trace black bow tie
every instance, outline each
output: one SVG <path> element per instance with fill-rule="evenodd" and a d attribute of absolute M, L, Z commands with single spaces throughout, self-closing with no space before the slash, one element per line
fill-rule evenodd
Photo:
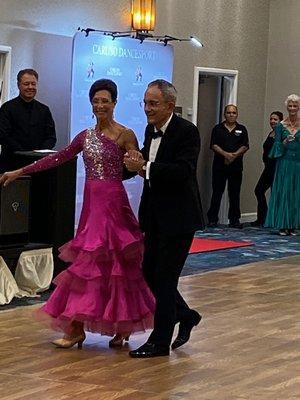
<path fill-rule="evenodd" d="M 151 132 L 151 138 L 153 139 L 157 139 L 155 138 L 161 137 L 163 136 L 163 132 L 160 130 L 156 131 L 158 132 Z"/>

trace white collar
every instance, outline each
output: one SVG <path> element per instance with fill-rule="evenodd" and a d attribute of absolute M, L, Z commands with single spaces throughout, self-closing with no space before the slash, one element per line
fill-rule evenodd
<path fill-rule="evenodd" d="M 159 130 L 162 131 L 163 135 L 164 134 L 173 116 L 173 113 L 172 113 L 169 118 L 166 122 Z M 154 132 L 157 132 L 158 130 L 155 126 L 154 128 Z"/>

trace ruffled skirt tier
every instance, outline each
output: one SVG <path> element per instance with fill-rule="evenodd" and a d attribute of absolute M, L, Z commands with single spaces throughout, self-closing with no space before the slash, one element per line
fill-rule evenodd
<path fill-rule="evenodd" d="M 124 333 L 144 331 L 153 326 L 153 317 L 155 306 L 155 300 L 143 277 L 141 268 L 143 253 L 143 237 L 139 229 L 137 221 L 130 207 L 122 182 L 116 181 L 87 180 L 85 187 L 83 206 L 77 232 L 75 238 L 60 248 L 60 258 L 71 264 L 68 268 L 57 276 L 54 280 L 56 287 L 48 301 L 38 312 L 38 318 L 43 319 L 50 319 L 51 328 L 69 333 L 71 330 L 72 321 L 83 321 L 85 330 L 110 335 L 117 333 Z"/>

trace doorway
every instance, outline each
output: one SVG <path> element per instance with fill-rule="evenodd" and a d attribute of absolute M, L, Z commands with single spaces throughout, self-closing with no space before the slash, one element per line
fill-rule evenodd
<path fill-rule="evenodd" d="M 5 46 L 0 45 L 0 106 L 9 99 L 10 83 L 10 79 L 11 59 L 11 47 Z"/>
<path fill-rule="evenodd" d="M 5 46 L 0 45 L 0 106 L 9 99 L 10 85 L 10 80 L 11 60 L 11 47 Z M 0 155 L 1 153 L 1 144 L 0 146 Z"/>
<path fill-rule="evenodd" d="M 193 123 L 199 128 L 201 139 L 201 149 L 198 162 L 197 175 L 200 191 L 203 211 L 205 219 L 210 204 L 212 189 L 211 179 L 212 171 L 213 152 L 210 148 L 210 140 L 212 128 L 217 124 L 221 122 L 223 118 L 223 111 L 226 104 L 237 104 L 237 93 L 238 71 L 222 69 L 199 67 L 194 67 L 193 113 Z M 220 223 L 225 224 L 228 222 L 228 195 L 226 186 L 220 207 L 219 218 Z"/>

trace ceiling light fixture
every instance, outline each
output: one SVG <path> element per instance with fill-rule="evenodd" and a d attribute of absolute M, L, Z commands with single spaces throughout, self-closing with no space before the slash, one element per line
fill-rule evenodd
<path fill-rule="evenodd" d="M 202 42 L 194 36 L 190 36 L 190 38 L 179 38 L 167 35 L 154 35 L 150 32 L 154 30 L 156 18 L 156 12 L 155 8 L 156 4 L 156 0 L 132 0 L 132 7 L 131 11 L 132 23 L 132 31 L 107 31 L 90 28 L 83 29 L 79 28 L 77 29 L 85 33 L 87 37 L 90 32 L 98 32 L 104 35 L 110 36 L 114 39 L 122 37 L 130 37 L 139 40 L 141 44 L 145 40 L 162 42 L 166 46 L 171 41 L 180 41 L 178 42 L 188 41 L 193 43 L 198 47 L 203 47 Z"/>

